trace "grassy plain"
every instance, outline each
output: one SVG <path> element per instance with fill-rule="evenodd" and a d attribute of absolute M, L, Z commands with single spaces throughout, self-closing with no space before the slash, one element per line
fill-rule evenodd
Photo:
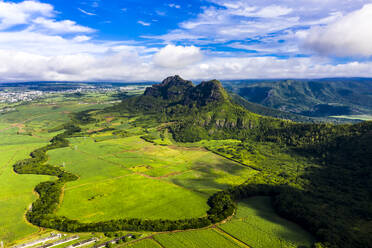
<path fill-rule="evenodd" d="M 19 175 L 13 172 L 12 166 L 15 162 L 28 156 L 29 153 L 36 148 L 44 145 L 43 141 L 37 138 L 31 138 L 23 139 L 13 133 L 16 130 L 9 130 L 8 134 L 0 133 L 0 214 L 0 239 L 6 243 L 21 238 L 38 230 L 39 229 L 26 223 L 24 219 L 24 214 L 30 205 L 36 198 L 36 196 L 33 192 L 35 185 L 50 178 L 49 176 L 26 175 Z M 10 135 L 12 138 L 10 141 Z"/>
<path fill-rule="evenodd" d="M 176 247 L 179 248 L 196 248 L 200 247 L 207 248 L 214 248 L 237 247 L 242 247 L 237 243 L 231 239 L 230 239 L 219 233 L 213 229 L 204 229 L 202 230 L 190 231 L 180 232 L 165 234 L 156 235 L 155 238 L 163 247 L 168 248 Z"/>
<path fill-rule="evenodd" d="M 13 164 L 20 160 L 27 158 L 32 151 L 49 143 L 49 140 L 57 133 L 50 133 L 48 130 L 64 123 L 69 120 L 70 113 L 83 110 L 89 108 L 101 108 L 109 105 L 107 104 L 96 105 L 98 103 L 86 104 L 79 104 L 84 102 L 84 98 L 79 101 L 66 99 L 61 97 L 46 98 L 35 102 L 19 105 L 12 104 L 16 111 L 0 114 L 0 216 L 0 241 L 4 241 L 6 246 L 11 243 L 38 231 L 40 229 L 31 225 L 25 221 L 24 214 L 31 204 L 37 197 L 33 190 L 38 183 L 49 180 L 52 178 L 48 176 L 32 175 L 20 175 L 13 172 Z"/>
<path fill-rule="evenodd" d="M 253 197 L 238 203 L 238 208 L 237 213 L 229 223 L 218 226 L 224 231 L 243 242 L 249 246 L 255 248 L 278 247 L 311 247 L 314 241 L 312 237 L 299 226 L 278 216 L 273 210 L 269 197 Z"/>
<path fill-rule="evenodd" d="M 137 248 L 159 248 L 163 247 L 161 246 L 155 241 L 151 239 L 145 239 L 138 242 L 132 243 L 134 244 L 129 244 L 126 246 L 124 247 Z"/>
<path fill-rule="evenodd" d="M 203 216 L 208 208 L 206 201 L 211 193 L 233 185 L 243 183 L 252 172 L 252 170 L 225 159 L 201 148 L 188 148 L 173 146 L 160 146 L 145 141 L 138 136 L 112 139 L 94 143 L 95 137 L 79 138 L 72 138 L 70 147 L 49 151 L 50 163 L 54 165 L 65 165 L 66 169 L 80 176 L 79 180 L 66 184 L 63 201 L 57 214 L 84 221 L 98 221 L 116 218 L 136 217 L 150 219 L 176 219 Z"/>

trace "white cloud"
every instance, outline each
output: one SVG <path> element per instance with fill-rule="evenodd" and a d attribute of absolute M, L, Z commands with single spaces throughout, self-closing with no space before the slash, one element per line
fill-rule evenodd
<path fill-rule="evenodd" d="M 248 17 L 275 18 L 281 16 L 287 15 L 293 11 L 293 9 L 283 6 L 276 5 L 272 5 L 264 6 L 265 7 L 251 5 L 251 2 L 237 1 L 233 3 L 229 2 L 225 3 L 220 3 L 227 8 L 226 9 L 225 11 L 232 15 Z"/>
<path fill-rule="evenodd" d="M 181 46 L 167 45 L 154 55 L 154 63 L 159 66 L 169 68 L 182 68 L 200 61 L 203 57 L 201 52 L 199 48 L 192 46 L 187 47 L 185 46 Z"/>
<path fill-rule="evenodd" d="M 69 20 L 55 21 L 57 20 L 52 19 L 56 14 L 52 5 L 38 2 L 34 1 L 26 1 L 18 3 L 6 2 L 0 1 L 0 30 L 5 30 L 14 26 L 20 25 L 24 25 L 29 26 L 28 28 L 38 32 L 45 31 L 58 34 L 63 33 L 87 33 L 94 32 L 93 29 L 76 24 L 76 22 Z"/>
<path fill-rule="evenodd" d="M 265 18 L 274 18 L 282 16 L 287 15 L 293 11 L 293 9 L 276 5 L 272 5 L 267 7 L 261 9 L 261 10 L 256 13 L 255 12 L 252 16 L 262 17 Z"/>
<path fill-rule="evenodd" d="M 105 44 L 96 44 L 92 42 L 87 44 L 81 44 L 81 37 L 76 39 L 74 38 L 70 39 L 64 38 L 58 35 L 43 34 L 35 32 L 24 30 L 26 31 L 14 32 L 0 32 L 0 49 L 8 51 L 21 51 L 27 53 L 38 54 L 44 56 L 48 56 L 68 54 L 81 53 L 91 53 L 95 52 L 98 53 L 102 53 L 107 51 L 109 46 Z"/>
<path fill-rule="evenodd" d="M 75 37 L 74 36 L 73 41 L 80 42 L 84 42 L 92 39 L 91 38 L 91 37 L 84 35 L 79 35 Z"/>
<path fill-rule="evenodd" d="M 39 80 L 95 81 L 107 80 L 128 81 L 147 81 L 160 80 L 170 75 L 179 74 L 188 79 L 201 79 L 205 80 L 214 78 L 221 79 L 266 78 L 298 78 L 311 77 L 315 78 L 331 76 L 372 76 L 372 62 L 351 62 L 346 64 L 332 65 L 325 61 L 319 61 L 309 58 L 296 58 L 284 60 L 273 57 L 255 57 L 247 58 L 225 57 L 210 57 L 200 60 L 189 59 L 187 63 L 180 65 L 185 57 L 178 56 L 167 61 L 165 55 L 161 59 L 159 56 L 160 52 L 153 56 L 149 54 L 142 54 L 137 48 L 128 46 L 114 53 L 104 53 L 99 56 L 89 53 L 77 53 L 69 55 L 57 55 L 47 56 L 24 52 L 0 50 L 0 72 L 2 81 Z M 173 68 L 172 62 L 181 66 Z M 166 63 L 165 66 L 159 66 L 159 62 Z M 179 52 L 187 55 L 188 53 Z"/>
<path fill-rule="evenodd" d="M 372 4 L 368 4 L 361 9 L 348 14 L 345 16 L 340 18 L 326 26 L 318 26 L 314 27 L 308 31 L 298 33 L 298 35 L 305 40 L 305 46 L 318 52 L 324 55 L 349 56 L 363 56 L 367 57 L 372 56 Z"/>
<path fill-rule="evenodd" d="M 198 15 L 198 18 L 195 20 L 187 21 L 180 24 L 181 28 L 192 30 L 201 26 L 209 25 L 208 26 L 214 25 L 215 26 L 225 23 L 229 23 L 228 16 L 229 15 L 225 12 L 215 8 L 216 7 L 212 7 L 204 9 L 203 13 Z M 213 29 L 215 28 L 211 27 L 209 27 Z"/>
<path fill-rule="evenodd" d="M 33 24 L 37 26 L 32 28 L 37 30 L 41 29 L 51 33 L 61 34 L 66 33 L 90 33 L 95 32 L 95 30 L 85 26 L 77 25 L 76 22 L 68 20 L 58 21 L 56 21 L 52 19 L 46 19 L 42 17 L 39 17 L 34 20 L 33 19 Z"/>
<path fill-rule="evenodd" d="M 197 36 L 187 33 L 183 32 L 179 30 L 176 30 L 174 31 L 164 35 L 153 36 L 149 35 L 144 35 L 140 37 L 143 38 L 159 40 L 164 40 L 166 44 L 170 43 L 175 40 L 179 41 L 182 40 L 195 40 L 205 38 L 202 36 Z"/>
<path fill-rule="evenodd" d="M 33 1 L 26 1 L 19 3 L 6 2 L 0 1 L 0 30 L 4 30 L 13 26 L 23 24 L 27 24 L 32 17 L 36 15 L 40 15 L 46 17 L 50 17 L 54 15 L 54 10 L 52 5 Z"/>
<path fill-rule="evenodd" d="M 147 37 L 162 39 L 168 43 L 173 43 L 184 40 L 184 37 L 190 37 L 188 41 L 196 45 L 202 45 L 208 42 L 211 44 L 220 43 L 223 45 L 230 41 L 243 41 L 250 40 L 259 41 L 255 47 L 261 51 L 268 50 L 273 47 L 283 46 L 278 50 L 283 51 L 290 45 L 296 44 L 297 49 L 290 49 L 300 53 L 308 53 L 299 46 L 298 37 L 294 34 L 299 31 L 306 31 L 310 28 L 319 25 L 326 25 L 333 22 L 337 19 L 361 8 L 366 4 L 372 2 L 372 0 L 341 1 L 337 0 L 287 0 L 283 1 L 263 0 L 207 0 L 215 5 L 203 8 L 201 13 L 195 18 L 183 22 L 179 24 L 179 28 L 162 35 Z M 270 39 L 274 36 L 286 37 L 278 44 L 278 39 Z"/>
<path fill-rule="evenodd" d="M 160 16 L 165 16 L 166 14 L 166 12 L 164 11 L 156 10 L 155 13 Z"/>
<path fill-rule="evenodd" d="M 137 23 L 142 25 L 143 26 L 150 26 L 151 24 L 152 23 L 145 22 L 140 20 L 140 21 L 137 22 Z"/>
<path fill-rule="evenodd" d="M 172 3 L 167 5 L 171 8 L 175 8 L 180 9 L 181 7 L 181 6 L 177 4 Z"/>
<path fill-rule="evenodd" d="M 349 38 L 345 27 L 356 25 L 350 32 L 356 36 L 371 40 L 370 33 L 364 23 L 371 20 L 367 17 L 370 13 L 368 8 L 349 14 L 362 6 L 365 1 L 342 1 L 330 0 L 326 1 L 314 0 L 283 1 L 273 6 L 273 1 L 265 0 L 235 1 L 231 0 L 214 0 L 221 6 L 205 8 L 199 16 L 193 20 L 182 23 L 179 28 L 161 36 L 143 36 L 152 40 L 159 39 L 165 41 L 163 47 L 147 47 L 132 41 L 105 41 L 93 39 L 89 34 L 95 30 L 69 20 L 59 20 L 56 12 L 52 5 L 29 1 L 16 3 L 0 2 L 0 21 L 0 81 L 60 80 L 75 81 L 97 81 L 106 80 L 129 81 L 161 80 L 170 75 L 179 74 L 188 79 L 209 79 L 276 78 L 286 78 L 354 76 L 372 76 L 372 62 L 354 62 L 338 64 L 323 57 L 296 58 L 282 59 L 267 55 L 281 53 L 298 54 L 298 39 L 310 41 L 313 34 L 324 43 L 330 35 L 338 35 L 331 47 L 344 47 L 347 53 L 369 55 L 370 44 L 353 39 L 349 40 L 348 48 L 340 43 L 339 37 Z M 199 45 L 190 46 L 170 45 L 175 40 L 191 42 L 197 40 L 199 44 L 208 45 L 234 40 L 226 46 L 258 51 L 250 54 L 221 51 L 215 52 L 207 48 L 201 49 Z M 309 32 L 295 32 L 301 25 L 318 26 Z M 7 29 L 16 25 L 24 25 L 15 32 Z M 317 49 L 314 43 L 307 43 L 310 48 Z M 357 26 L 356 20 L 363 24 Z M 269 35 L 276 32 L 281 34 Z M 280 40 L 287 40 L 284 44 Z M 362 31 L 364 36 L 359 36 Z"/>
<path fill-rule="evenodd" d="M 77 9 L 84 14 L 91 16 L 95 16 L 97 14 L 89 12 L 84 10 L 80 8 Z"/>

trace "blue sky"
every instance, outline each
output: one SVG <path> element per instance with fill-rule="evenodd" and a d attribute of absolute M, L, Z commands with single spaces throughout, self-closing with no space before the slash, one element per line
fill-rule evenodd
<path fill-rule="evenodd" d="M 66 80 L 71 81 L 147 81 L 160 80 L 169 75 L 178 74 L 189 79 L 299 78 L 342 77 L 356 76 L 372 77 L 372 0 L 286 0 L 282 1 L 266 0 L 156 0 L 139 1 L 135 0 L 89 0 L 77 1 L 63 0 L 15 1 L 0 1 L 0 81 Z"/>

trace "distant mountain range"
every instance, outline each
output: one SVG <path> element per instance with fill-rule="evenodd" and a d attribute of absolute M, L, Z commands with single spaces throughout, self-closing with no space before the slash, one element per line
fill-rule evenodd
<path fill-rule="evenodd" d="M 224 87 L 230 91 L 239 95 L 248 101 L 259 104 L 282 111 L 310 117 L 322 117 L 346 115 L 372 115 L 372 79 L 354 78 L 346 79 L 328 79 L 306 80 L 248 80 L 226 81 L 223 82 Z"/>
<path fill-rule="evenodd" d="M 239 105 L 256 114 L 301 122 L 320 122 L 324 121 L 337 123 L 342 122 L 358 122 L 360 118 L 366 120 L 372 118 L 372 78 L 330 78 L 326 79 L 294 79 L 286 80 L 282 79 L 274 80 L 244 80 L 222 81 L 222 84 L 227 91 L 232 102 Z M 60 91 L 92 86 L 97 87 L 117 87 L 134 85 L 149 85 L 151 82 L 143 83 L 96 82 L 19 82 L 17 83 L 0 83 L 0 91 L 9 89 L 26 90 L 55 91 Z M 161 94 L 162 98 L 166 100 L 175 100 L 170 98 L 172 94 L 177 96 L 177 92 L 173 92 L 175 87 L 179 90 L 175 84 L 169 90 L 166 84 L 165 88 L 160 92 L 153 94 Z M 183 87 L 190 89 L 192 84 L 189 80 Z M 200 92 L 195 91 L 189 96 L 195 98 Z M 179 78 L 173 78 L 173 81 L 183 81 Z M 170 96 L 165 96 L 165 90 L 169 92 Z M 340 115 L 349 118 L 347 119 L 339 118 Z M 366 115 L 366 118 L 361 118 L 360 115 Z M 155 86 L 155 91 L 160 89 Z M 148 91 L 145 95 L 151 95 Z M 190 102 L 192 98 L 186 100 Z M 333 118 L 333 116 L 338 116 L 338 118 Z M 200 86 L 197 90 L 201 90 Z"/>

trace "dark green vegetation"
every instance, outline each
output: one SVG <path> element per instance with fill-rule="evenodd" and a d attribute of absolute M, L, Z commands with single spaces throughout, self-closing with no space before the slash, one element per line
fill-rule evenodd
<path fill-rule="evenodd" d="M 270 81 L 252 81 L 224 82 L 225 87 L 229 90 L 240 95 L 249 101 L 280 110 L 297 114 L 314 117 L 322 117 L 335 116 L 372 114 L 372 79 L 324 79 L 322 80 L 292 80 Z"/>
<path fill-rule="evenodd" d="M 274 211 L 269 197 L 252 197 L 245 200 L 238 202 L 238 206 L 237 213 L 230 222 L 229 222 L 218 227 L 251 247 L 263 248 L 270 247 L 310 247 L 314 242 L 310 236 L 295 224 L 278 216 Z"/>
<path fill-rule="evenodd" d="M 51 144 L 37 150 L 32 154 L 32 158 L 16 164 L 15 170 L 24 173 L 36 173 L 58 176 L 58 180 L 39 184 L 36 189 L 40 196 L 26 216 L 31 222 L 40 226 L 70 231 L 154 230 L 158 231 L 197 228 L 204 227 L 223 220 L 232 215 L 236 209 L 236 201 L 254 196 L 270 196 L 276 211 L 281 215 L 296 222 L 316 236 L 319 241 L 330 247 L 371 247 L 371 216 L 371 159 L 372 150 L 371 138 L 372 122 L 366 122 L 354 125 L 302 124 L 262 116 L 249 112 L 242 107 L 231 102 L 231 98 L 217 81 L 204 82 L 197 86 L 176 76 L 166 79 L 162 84 L 147 89 L 144 95 L 124 99 L 120 104 L 102 111 L 87 111 L 74 116 L 71 124 L 64 126 L 65 132 L 52 139 Z M 82 126 L 95 122 L 103 114 L 118 117 L 126 116 L 137 117 L 132 126 L 145 130 L 141 135 L 143 139 L 160 145 L 166 145 L 170 142 L 195 142 L 191 146 L 204 146 L 217 154 L 257 169 L 257 173 L 247 179 L 245 183 L 213 194 L 208 201 L 209 209 L 206 216 L 182 220 L 165 220 L 121 219 L 91 223 L 84 223 L 56 215 L 62 186 L 68 181 L 76 179 L 76 176 L 58 167 L 45 165 L 46 159 L 46 151 L 68 145 L 67 137 L 87 135 L 80 130 Z M 129 133 L 101 128 L 101 132 Z M 179 184 L 185 183 L 181 180 L 174 181 Z M 168 130 L 173 136 L 167 138 Z"/>

